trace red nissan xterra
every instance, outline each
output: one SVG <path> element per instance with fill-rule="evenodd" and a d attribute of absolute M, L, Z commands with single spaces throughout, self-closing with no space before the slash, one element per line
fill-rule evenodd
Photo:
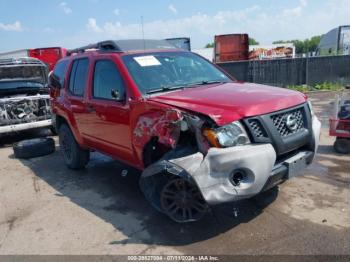
<path fill-rule="evenodd" d="M 304 94 L 291 90 L 256 84 L 239 82 L 199 55 L 173 47 L 168 42 L 160 40 L 121 40 L 102 42 L 70 51 L 70 55 L 58 62 L 50 79 L 53 120 L 59 135 L 60 148 L 66 163 L 72 169 L 84 168 L 88 162 L 90 151 L 97 150 L 142 171 L 139 184 L 145 196 L 153 206 L 177 222 L 197 221 L 205 214 L 210 205 L 251 197 L 299 174 L 313 159 L 318 146 L 321 124 L 313 113 L 311 105 Z"/>

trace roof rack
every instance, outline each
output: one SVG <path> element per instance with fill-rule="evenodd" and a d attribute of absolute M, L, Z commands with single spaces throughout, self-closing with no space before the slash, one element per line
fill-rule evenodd
<path fill-rule="evenodd" d="M 93 44 L 89 44 L 89 45 L 74 49 L 68 50 L 67 55 L 71 55 L 75 53 L 82 53 L 88 50 L 93 50 L 93 49 L 97 50 L 110 51 L 121 51 L 115 43 L 114 41 L 109 40 L 107 41 L 100 42 Z"/>
<path fill-rule="evenodd" d="M 88 50 L 94 50 L 114 52 L 142 51 L 143 50 L 175 49 L 177 48 L 165 40 L 138 39 L 132 40 L 110 40 L 104 41 L 74 49 L 68 51 L 68 55 L 76 53 L 82 53 Z"/>

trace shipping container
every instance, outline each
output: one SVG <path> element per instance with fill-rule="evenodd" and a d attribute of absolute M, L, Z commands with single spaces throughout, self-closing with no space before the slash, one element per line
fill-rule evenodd
<path fill-rule="evenodd" d="M 67 52 L 68 51 L 64 48 L 56 47 L 52 47 L 48 48 L 44 48 L 30 49 L 29 52 L 29 56 L 40 60 L 46 64 L 47 64 L 49 71 L 52 71 L 54 67 L 58 60 L 66 56 Z"/>
<path fill-rule="evenodd" d="M 249 39 L 248 34 L 229 34 L 225 35 L 215 35 L 214 50 L 215 53 L 214 58 L 214 62 L 216 63 L 232 61 L 237 61 L 248 60 L 249 46 Z"/>
<path fill-rule="evenodd" d="M 191 47 L 190 38 L 186 37 L 181 37 L 183 38 L 169 38 L 164 40 L 166 40 L 170 43 L 176 47 L 180 49 L 191 51 Z"/>

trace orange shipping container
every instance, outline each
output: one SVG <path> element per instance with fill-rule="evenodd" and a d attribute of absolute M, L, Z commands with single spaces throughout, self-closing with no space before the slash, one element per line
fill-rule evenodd
<path fill-rule="evenodd" d="M 248 34 L 228 34 L 226 35 L 219 35 L 215 36 L 215 40 L 214 53 L 215 51 L 214 62 L 216 63 L 232 61 L 248 60 L 249 48 L 249 39 Z"/>

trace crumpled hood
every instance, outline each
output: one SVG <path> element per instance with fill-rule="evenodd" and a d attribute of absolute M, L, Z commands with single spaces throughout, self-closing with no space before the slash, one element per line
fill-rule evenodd
<path fill-rule="evenodd" d="M 215 121 L 219 126 L 224 125 L 243 118 L 270 113 L 295 106 L 306 102 L 307 98 L 304 94 L 292 90 L 257 84 L 233 82 L 235 83 L 217 84 L 202 86 L 180 90 L 158 95 L 150 98 L 150 100 L 178 107 L 187 110 L 207 115 Z"/>

